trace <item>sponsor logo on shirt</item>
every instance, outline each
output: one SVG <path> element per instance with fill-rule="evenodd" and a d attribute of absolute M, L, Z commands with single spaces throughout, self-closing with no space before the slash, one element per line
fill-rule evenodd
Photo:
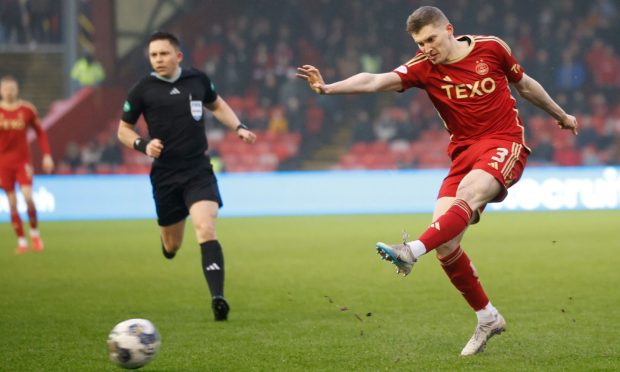
<path fill-rule="evenodd" d="M 485 79 L 475 81 L 471 84 L 450 84 L 442 85 L 441 87 L 445 92 L 449 100 L 450 99 L 461 99 L 472 98 L 476 96 L 483 96 L 487 94 L 491 93 L 495 91 L 496 87 L 495 81 L 489 77 L 483 78 Z"/>

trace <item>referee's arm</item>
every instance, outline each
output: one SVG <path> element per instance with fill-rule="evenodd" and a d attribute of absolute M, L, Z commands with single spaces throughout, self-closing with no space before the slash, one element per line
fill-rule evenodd
<path fill-rule="evenodd" d="M 149 140 L 142 139 L 134 129 L 134 125 L 128 123 L 122 120 L 120 120 L 117 136 L 120 141 L 124 146 L 138 150 L 153 158 L 158 158 L 163 150 L 163 145 L 160 140 L 156 138 Z M 143 143 L 139 142 L 143 140 Z"/>
<path fill-rule="evenodd" d="M 215 101 L 206 105 L 206 108 L 213 112 L 214 115 L 218 121 L 231 130 L 236 131 L 239 137 L 246 143 L 253 143 L 256 139 L 256 135 L 246 128 L 242 124 L 238 117 L 226 102 L 219 95 Z"/>

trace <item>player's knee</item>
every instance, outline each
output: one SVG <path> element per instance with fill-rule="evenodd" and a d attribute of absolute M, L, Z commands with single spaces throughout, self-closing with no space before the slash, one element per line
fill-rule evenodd
<path fill-rule="evenodd" d="M 463 188 L 459 188 L 456 195 L 457 198 L 465 201 L 469 206 L 472 210 L 476 210 L 482 205 L 486 204 L 489 200 L 493 198 L 494 196 L 492 188 L 485 184 L 473 184 Z"/>
<path fill-rule="evenodd" d="M 436 252 L 438 257 L 445 257 L 449 255 L 457 249 L 460 243 L 460 242 L 456 240 L 452 240 L 447 242 L 436 248 Z"/>

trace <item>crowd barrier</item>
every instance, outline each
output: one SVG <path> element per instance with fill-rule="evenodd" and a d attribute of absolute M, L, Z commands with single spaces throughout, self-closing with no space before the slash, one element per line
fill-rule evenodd
<path fill-rule="evenodd" d="M 431 213 L 440 183 L 447 171 L 443 169 L 427 170 L 375 171 L 320 171 L 222 174 L 218 176 L 224 206 L 220 212 L 220 217 L 231 217 L 291 215 L 363 214 L 416 213 Z M 40 220 L 142 219 L 155 217 L 151 188 L 147 175 L 58 175 L 46 176 L 40 175 L 35 178 L 33 193 Z M 567 210 L 620 209 L 620 167 L 554 167 L 536 168 L 527 169 L 519 183 L 510 189 L 509 195 L 504 202 L 487 206 L 487 211 L 548 211 Z M 4 193 L 0 193 L 0 221 L 9 222 L 8 202 Z M 26 219 L 26 207 L 22 196 L 18 193 L 18 209 Z"/>

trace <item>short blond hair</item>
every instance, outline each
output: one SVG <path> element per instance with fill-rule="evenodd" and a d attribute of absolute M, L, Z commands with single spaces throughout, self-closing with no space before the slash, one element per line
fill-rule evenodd
<path fill-rule="evenodd" d="M 422 6 L 414 11 L 408 18 L 406 24 L 408 33 L 413 34 L 417 33 L 424 27 L 428 25 L 445 24 L 449 23 L 448 19 L 442 11 L 438 8 L 431 6 Z"/>

